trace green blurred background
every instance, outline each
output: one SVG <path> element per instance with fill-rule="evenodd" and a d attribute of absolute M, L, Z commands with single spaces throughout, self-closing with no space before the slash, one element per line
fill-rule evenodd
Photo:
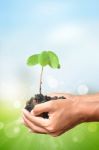
<path fill-rule="evenodd" d="M 26 64 L 26 60 L 31 54 L 40 52 L 40 50 L 53 50 L 59 56 L 61 64 L 61 70 L 53 70 L 48 67 L 44 70 L 43 83 L 43 93 L 45 94 L 51 92 L 66 92 L 80 95 L 99 92 L 99 23 L 99 4 L 98 0 L 91 1 L 87 0 L 86 1 L 76 0 L 75 1 L 71 0 L 45 0 L 16 0 L 18 1 L 12 0 L 0 0 L 0 150 L 22 150 L 20 149 L 29 150 L 33 149 L 36 150 L 47 150 L 45 149 L 54 150 L 99 150 L 99 123 L 92 123 L 82 124 L 76 127 L 59 137 L 55 138 L 48 136 L 49 135 L 32 134 L 23 126 L 21 121 L 22 115 L 22 108 L 24 108 L 26 101 L 32 96 L 36 93 L 38 93 L 40 67 L 29 68 Z"/>

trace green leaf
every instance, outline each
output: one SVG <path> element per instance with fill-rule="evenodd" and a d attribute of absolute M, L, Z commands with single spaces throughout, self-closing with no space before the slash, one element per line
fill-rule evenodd
<path fill-rule="evenodd" d="M 38 64 L 39 63 L 38 59 L 39 61 L 39 54 L 35 54 L 35 55 L 30 56 L 27 61 L 27 63 L 29 66 L 33 66 Z"/>
<path fill-rule="evenodd" d="M 47 66 L 48 65 L 52 68 L 60 68 L 60 65 L 58 57 L 54 52 L 50 51 L 44 51 L 39 54 L 36 54 L 29 57 L 27 61 L 27 63 L 29 66 L 33 66 L 38 64 L 42 66 L 43 67 Z"/>
<path fill-rule="evenodd" d="M 45 66 L 49 64 L 49 59 L 48 52 L 47 51 L 43 51 L 39 56 L 39 64 L 44 67 Z"/>
<path fill-rule="evenodd" d="M 58 57 L 54 52 L 50 51 L 48 51 L 49 61 L 49 66 L 53 68 L 60 68 L 60 65 Z"/>

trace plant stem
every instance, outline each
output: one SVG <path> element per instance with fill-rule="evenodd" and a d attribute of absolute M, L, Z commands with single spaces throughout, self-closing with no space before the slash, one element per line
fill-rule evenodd
<path fill-rule="evenodd" d="M 43 68 L 42 66 L 40 77 L 40 83 L 39 92 L 41 95 L 42 91 L 42 80 L 43 72 Z"/>

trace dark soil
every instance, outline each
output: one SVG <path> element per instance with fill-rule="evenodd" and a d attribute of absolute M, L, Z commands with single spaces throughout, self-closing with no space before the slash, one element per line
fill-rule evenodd
<path fill-rule="evenodd" d="M 52 97 L 45 95 L 45 96 L 42 94 L 36 94 L 34 98 L 33 96 L 29 101 L 28 100 L 25 107 L 26 111 L 27 109 L 30 113 L 31 111 L 34 107 L 37 103 L 38 104 L 46 102 L 52 100 L 65 99 L 67 99 L 63 96 L 59 97 L 56 96 Z M 39 116 L 42 116 L 44 118 L 48 118 L 48 114 L 49 113 L 45 112 Z"/>

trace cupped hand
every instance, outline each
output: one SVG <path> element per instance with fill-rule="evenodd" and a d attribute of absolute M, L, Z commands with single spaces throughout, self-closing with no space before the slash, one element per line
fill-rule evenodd
<path fill-rule="evenodd" d="M 37 104 L 31 112 L 28 112 L 28 111 L 24 109 L 23 112 L 23 118 L 25 126 L 29 128 L 33 133 L 48 134 L 54 136 L 58 136 L 64 133 L 75 126 L 84 121 L 83 115 L 80 112 L 79 107 L 80 99 L 79 101 L 79 96 L 75 96 L 70 94 L 58 93 L 53 93 L 55 94 L 50 94 L 50 96 L 63 96 L 67 99 L 63 99 L 53 100 L 40 104 Z M 44 113 L 42 112 L 47 112 L 49 117 L 48 119 L 47 119 L 40 117 L 40 114 Z"/>

